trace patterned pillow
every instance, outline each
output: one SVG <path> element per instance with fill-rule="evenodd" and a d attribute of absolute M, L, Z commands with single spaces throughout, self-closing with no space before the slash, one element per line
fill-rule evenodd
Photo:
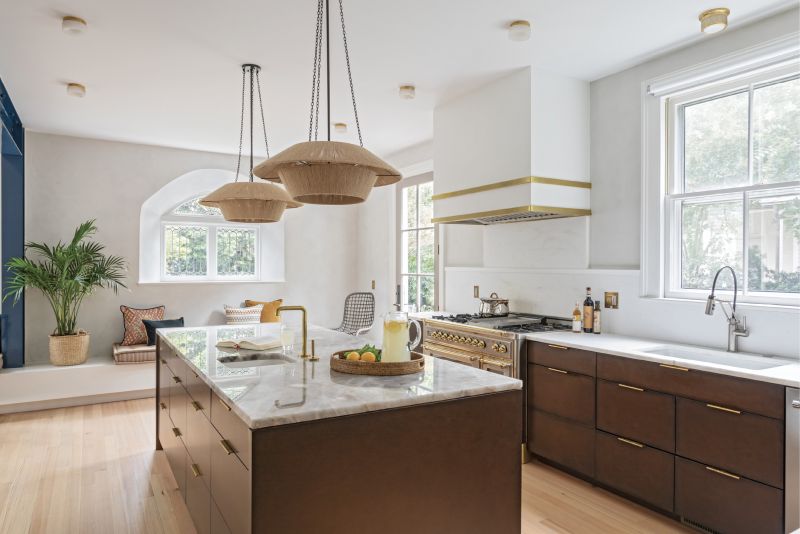
<path fill-rule="evenodd" d="M 141 309 L 131 308 L 123 305 L 119 307 L 123 315 L 124 330 L 124 336 L 121 345 L 147 344 L 147 334 L 142 319 L 157 320 L 163 319 L 165 307 L 164 305 L 151 308 Z"/>
<path fill-rule="evenodd" d="M 224 307 L 226 319 L 228 325 L 255 324 L 260 323 L 260 319 L 263 308 L 262 304 L 249 307 L 241 308 L 225 305 Z"/>

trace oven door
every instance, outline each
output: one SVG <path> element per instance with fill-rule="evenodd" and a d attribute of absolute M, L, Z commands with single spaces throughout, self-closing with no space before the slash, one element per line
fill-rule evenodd
<path fill-rule="evenodd" d="M 513 367 L 510 362 L 483 358 L 480 363 L 480 368 L 483 370 L 494 373 L 509 377 L 513 377 Z"/>
<path fill-rule="evenodd" d="M 479 355 L 471 353 L 467 351 L 460 351 L 438 345 L 427 343 L 423 343 L 423 353 L 426 355 L 451 361 L 473 367 L 480 368 L 481 363 L 481 359 Z"/>

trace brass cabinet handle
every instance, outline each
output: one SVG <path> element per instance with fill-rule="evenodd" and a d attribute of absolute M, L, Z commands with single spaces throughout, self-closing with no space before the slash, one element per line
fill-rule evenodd
<path fill-rule="evenodd" d="M 635 441 L 626 439 L 621 437 L 617 437 L 617 440 L 626 444 L 634 446 L 638 448 L 644 448 L 644 445 Z"/>
<path fill-rule="evenodd" d="M 739 415 L 742 413 L 741 411 L 713 404 L 706 404 L 707 407 L 713 409 Z"/>
<path fill-rule="evenodd" d="M 161 360 L 160 360 L 162 365 L 165 365 L 166 363 L 165 359 L 161 358 Z"/>
<path fill-rule="evenodd" d="M 666 364 L 659 364 L 660 367 L 676 370 L 683 371 L 689 371 L 689 369 L 687 368 L 672 365 Z"/>
<path fill-rule="evenodd" d="M 191 404 L 191 405 L 195 410 L 196 411 L 200 411 L 203 409 L 201 405 L 196 401 L 192 401 Z"/>
<path fill-rule="evenodd" d="M 162 402 L 160 402 L 160 407 L 162 410 L 166 410 L 167 408 L 166 404 Z"/>
<path fill-rule="evenodd" d="M 194 477 L 196 478 L 202 475 L 201 474 L 201 473 L 198 465 L 193 463 L 190 467 Z"/>
<path fill-rule="evenodd" d="M 740 480 L 740 477 L 734 474 L 718 469 L 709 466 L 705 466 L 706 470 L 737 480 Z"/>
<path fill-rule="evenodd" d="M 568 374 L 568 371 L 550 367 L 547 367 L 547 370 L 563 374 Z"/>
<path fill-rule="evenodd" d="M 180 430 L 176 427 L 173 427 L 172 430 L 175 437 L 180 437 L 182 434 Z"/>
<path fill-rule="evenodd" d="M 563 346 L 554 344 L 548 344 L 548 347 L 561 350 L 568 350 L 568 347 Z"/>
<path fill-rule="evenodd" d="M 172 377 L 172 378 L 175 383 L 181 383 L 181 379 L 179 377 L 175 376 Z"/>
<path fill-rule="evenodd" d="M 623 388 L 640 392 L 644 392 L 645 390 L 641 388 L 625 384 L 619 383 L 618 386 L 622 388 Z"/>
<path fill-rule="evenodd" d="M 217 399 L 223 407 L 224 406 L 227 411 L 231 411 L 231 407 L 220 398 L 218 396 Z"/>
<path fill-rule="evenodd" d="M 221 445 L 225 451 L 227 455 L 229 455 L 235 452 L 235 451 L 227 439 L 223 439 L 219 441 Z"/>

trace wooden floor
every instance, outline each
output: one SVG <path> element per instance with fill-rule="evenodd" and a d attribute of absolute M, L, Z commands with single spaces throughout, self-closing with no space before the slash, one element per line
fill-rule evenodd
<path fill-rule="evenodd" d="M 0 534 L 35 533 L 59 534 L 64 533 L 193 533 L 194 529 L 179 494 L 163 453 L 154 451 L 154 400 L 145 399 L 0 416 Z M 522 533 L 649 533 L 688 532 L 679 524 L 541 464 L 530 463 L 523 466 L 522 503 Z"/>

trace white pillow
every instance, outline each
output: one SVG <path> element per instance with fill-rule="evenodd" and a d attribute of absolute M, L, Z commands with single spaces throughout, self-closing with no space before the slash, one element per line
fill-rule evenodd
<path fill-rule="evenodd" d="M 229 325 L 256 324 L 260 323 L 260 319 L 263 308 L 263 303 L 255 306 L 241 308 L 225 305 L 224 307 L 226 318 L 226 323 Z"/>

